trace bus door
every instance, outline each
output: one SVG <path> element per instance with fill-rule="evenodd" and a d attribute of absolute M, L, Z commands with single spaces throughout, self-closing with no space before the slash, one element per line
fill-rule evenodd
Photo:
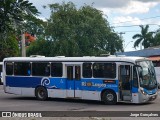
<path fill-rule="evenodd" d="M 122 101 L 131 101 L 132 99 L 132 86 L 131 82 L 132 84 L 131 79 L 132 79 L 131 74 L 132 69 L 131 65 L 126 65 L 127 64 L 123 65 L 120 65 L 119 68 L 119 100 Z"/>
<path fill-rule="evenodd" d="M 67 81 L 66 83 L 67 87 L 67 97 L 69 97 L 80 98 L 81 96 L 81 66 L 79 65 L 66 65 L 66 69 Z"/>

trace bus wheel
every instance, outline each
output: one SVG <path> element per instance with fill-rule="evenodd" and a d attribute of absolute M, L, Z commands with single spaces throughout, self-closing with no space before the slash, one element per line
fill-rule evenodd
<path fill-rule="evenodd" d="M 109 90 L 107 90 L 103 92 L 102 95 L 102 101 L 106 104 L 111 105 L 116 104 L 117 100 L 117 96 L 116 95 L 113 91 Z"/>
<path fill-rule="evenodd" d="M 47 88 L 45 88 L 41 86 L 37 88 L 36 87 L 35 94 L 36 98 L 39 100 L 46 100 L 48 97 L 48 93 L 46 89 Z"/>

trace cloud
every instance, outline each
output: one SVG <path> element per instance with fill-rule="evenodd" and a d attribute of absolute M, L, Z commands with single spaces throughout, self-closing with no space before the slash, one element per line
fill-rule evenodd
<path fill-rule="evenodd" d="M 118 26 L 123 25 L 127 23 L 129 23 L 135 25 L 139 25 L 143 23 L 144 24 L 139 18 L 135 17 L 128 16 L 124 17 L 125 16 L 118 16 L 120 17 L 115 17 L 113 20 L 113 22 L 114 26 Z"/>
<path fill-rule="evenodd" d="M 120 8 L 128 5 L 128 3 L 132 0 L 118 0 L 118 3 L 117 0 L 99 0 L 101 1 L 97 0 L 86 0 L 90 3 L 95 3 L 93 5 L 98 8 Z M 87 1 L 85 0 L 81 0 L 85 2 Z"/>
<path fill-rule="evenodd" d="M 79 8 L 82 6 L 87 5 L 92 5 L 93 3 L 93 7 L 94 7 L 102 11 L 105 15 L 109 16 L 113 14 L 120 15 L 129 15 L 137 13 L 135 14 L 140 14 L 149 12 L 149 10 L 157 5 L 159 0 L 117 0 L 100 0 L 41 0 L 43 1 L 35 0 L 28 0 L 33 3 L 42 14 L 40 16 L 47 18 L 49 18 L 50 14 L 50 10 L 49 9 L 45 9 L 41 6 L 54 3 L 59 3 L 60 5 L 63 1 L 67 2 L 66 3 L 70 1 L 74 3 L 78 9 Z"/>
<path fill-rule="evenodd" d="M 97 8 L 102 11 L 103 11 L 104 14 L 109 16 L 114 14 L 119 15 L 123 15 L 127 16 L 125 15 L 142 14 L 147 13 L 149 12 L 151 8 L 153 8 L 160 3 L 152 2 L 146 2 L 146 3 L 134 0 L 130 1 L 127 5 L 128 6 L 123 6 L 119 8 Z"/>
<path fill-rule="evenodd" d="M 42 1 L 36 0 L 28 0 L 31 2 L 36 6 L 40 6 L 44 5 L 57 3 L 61 4 L 63 1 L 66 2 L 66 3 L 70 1 L 74 3 L 77 7 L 84 6 L 85 4 L 90 5 L 94 4 L 93 5 L 94 7 L 103 8 L 107 8 L 105 7 L 110 8 L 119 8 L 127 5 L 131 0 L 118 0 L 118 3 L 117 0 L 99 0 L 101 1 L 97 0 L 40 0 Z"/>
<path fill-rule="evenodd" d="M 129 6 L 124 7 L 121 9 L 119 9 L 119 13 L 120 12 L 124 14 L 131 14 L 136 13 L 140 14 L 143 13 L 147 13 L 150 9 L 150 8 L 154 7 L 159 3 L 153 2 L 149 2 L 145 3 L 137 1 L 132 1 L 127 5 Z"/>
<path fill-rule="evenodd" d="M 113 23 L 111 23 L 112 26 L 117 27 L 117 25 L 119 29 L 119 26 L 127 27 L 128 25 L 128 27 L 131 26 L 132 28 L 132 24 L 134 27 L 134 25 L 138 26 L 136 25 L 147 25 L 148 24 L 150 26 L 154 27 L 159 28 L 160 24 L 160 23 L 159 19 L 147 19 L 143 20 L 138 18 L 139 17 L 124 16 L 118 16 L 113 18 Z"/>
<path fill-rule="evenodd" d="M 110 8 L 120 8 L 128 5 L 131 0 L 118 0 L 118 3 L 117 0 L 100 0 L 102 1 L 96 0 L 41 0 L 43 1 L 35 0 L 29 0 L 32 4 L 33 2 L 34 7 L 35 5 L 37 9 L 43 14 L 40 14 L 44 16 L 42 17 L 46 17 L 48 18 L 50 14 L 50 10 L 49 9 L 45 9 L 41 6 L 45 5 L 57 3 L 61 4 L 63 1 L 67 3 L 68 2 L 70 1 L 73 2 L 76 6 L 78 8 L 82 7 L 80 6 L 89 5 L 93 5 L 93 7 L 94 7 L 105 12 L 105 15 L 107 12 L 107 16 L 110 12 Z"/>
<path fill-rule="evenodd" d="M 147 2 L 159 2 L 160 0 L 134 0 L 134 1 Z"/>

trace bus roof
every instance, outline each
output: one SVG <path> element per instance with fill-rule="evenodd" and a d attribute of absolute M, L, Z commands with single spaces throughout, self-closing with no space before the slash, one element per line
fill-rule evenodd
<path fill-rule="evenodd" d="M 103 57 L 88 56 L 80 57 L 70 57 L 59 56 L 55 57 L 14 57 L 6 58 L 2 61 L 24 61 L 22 62 L 26 61 L 24 62 L 29 61 L 60 61 L 69 62 L 71 61 L 76 62 L 91 61 L 89 62 L 100 61 L 125 61 L 135 63 L 136 60 L 149 60 L 148 58 L 140 57 L 125 57 L 127 56 L 123 57 L 122 56 L 120 57 L 113 56 Z"/>

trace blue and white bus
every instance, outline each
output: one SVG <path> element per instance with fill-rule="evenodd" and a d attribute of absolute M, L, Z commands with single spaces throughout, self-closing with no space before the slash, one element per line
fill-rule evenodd
<path fill-rule="evenodd" d="M 154 67 L 152 63 L 149 59 L 141 57 L 114 57 L 116 56 L 108 57 L 96 57 L 92 56 L 80 57 L 70 57 L 59 56 L 55 57 L 17 57 L 5 58 L 3 61 L 3 70 L 4 92 L 9 93 L 26 96 L 34 96 L 40 100 L 46 100 L 48 97 L 53 98 L 67 98 L 103 101 L 106 104 L 116 104 L 117 102 L 138 103 L 143 103 L 155 100 L 157 96 L 157 84 Z"/>

